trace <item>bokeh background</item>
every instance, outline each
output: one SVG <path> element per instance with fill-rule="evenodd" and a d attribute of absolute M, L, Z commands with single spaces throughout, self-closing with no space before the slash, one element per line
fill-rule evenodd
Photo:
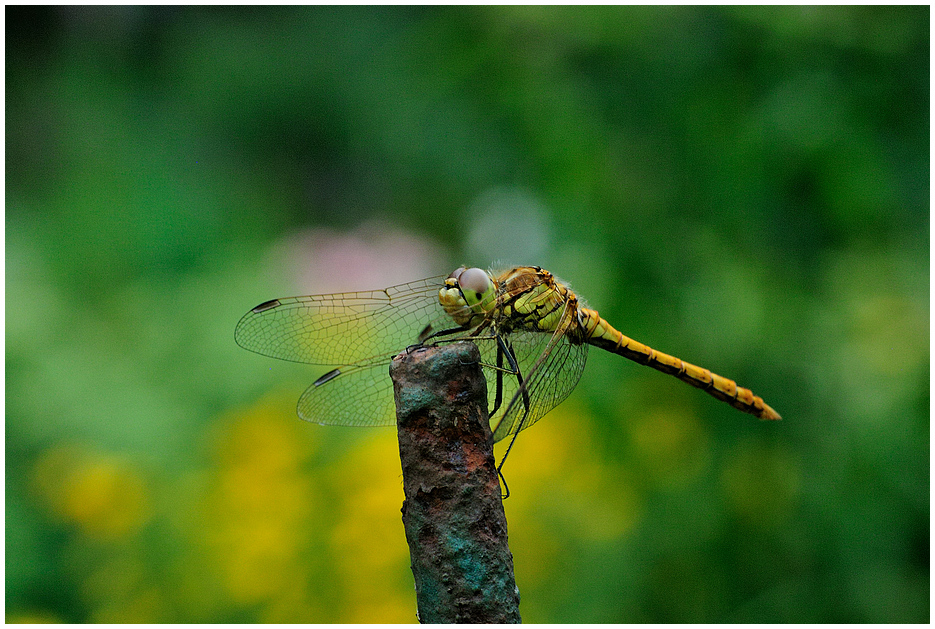
<path fill-rule="evenodd" d="M 411 8 L 6 7 L 6 619 L 78 622 L 414 622 L 415 598 L 400 514 L 402 490 L 394 430 L 320 427 L 297 420 L 294 403 L 323 369 L 262 358 L 234 345 L 233 326 L 249 308 L 272 297 L 381 287 L 449 271 L 459 264 L 537 263 L 564 278 L 623 333 L 740 382 L 781 412 L 783 422 L 761 423 L 663 374 L 593 349 L 583 379 L 569 400 L 520 437 L 505 469 L 513 496 L 505 502 L 523 618 L 529 622 L 927 622 L 929 617 L 929 7 Z"/>

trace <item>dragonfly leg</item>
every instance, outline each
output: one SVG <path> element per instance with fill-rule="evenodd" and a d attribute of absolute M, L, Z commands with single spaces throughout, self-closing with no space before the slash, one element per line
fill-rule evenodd
<path fill-rule="evenodd" d="M 509 496 L 509 491 L 502 473 L 502 468 L 512 448 L 519 433 L 522 429 L 530 410 L 530 400 L 528 391 L 516 360 L 512 346 L 498 335 L 498 347 L 501 348 L 507 359 L 517 378 L 523 403 L 523 415 L 513 434 L 506 451 L 497 468 L 498 475 L 503 479 L 506 490 L 505 498 Z M 516 402 L 515 398 L 511 402 L 511 406 Z"/>
<path fill-rule="evenodd" d="M 508 350 L 507 357 L 517 377 L 522 395 L 524 405 L 527 415 L 529 410 L 530 402 L 528 391 L 519 368 L 518 364 L 515 359 L 515 354 L 511 344 L 508 344 Z"/>
<path fill-rule="evenodd" d="M 501 495 L 501 499 L 504 500 L 510 496 L 510 491 L 504 476 L 498 466 L 497 471 L 498 475 L 504 486 L 505 493 Z"/>
<path fill-rule="evenodd" d="M 429 334 L 426 333 L 432 328 L 429 326 L 419 335 L 418 342 L 415 346 L 423 345 L 428 341 L 435 338 L 452 335 L 453 334 L 466 331 L 471 328 L 462 327 L 450 328 Z"/>
<path fill-rule="evenodd" d="M 498 344 L 498 359 L 501 351 L 506 357 L 510 365 L 509 372 L 516 376 L 522 396 L 524 406 L 526 413 L 528 413 L 530 402 L 529 395 L 521 371 L 515 358 L 515 354 L 511 344 L 498 334 L 496 337 Z"/>
<path fill-rule="evenodd" d="M 429 341 L 436 339 L 436 343 L 440 341 L 447 341 L 449 340 L 440 338 L 470 331 L 472 333 L 467 337 L 453 340 L 465 340 L 468 338 L 472 338 L 488 340 L 493 338 L 493 336 L 480 336 L 479 334 L 489 326 L 488 322 L 474 328 L 466 326 L 451 328 L 430 333 L 431 325 L 428 326 L 417 336 L 418 342 L 407 347 L 407 352 L 415 348 L 422 347 Z"/>
<path fill-rule="evenodd" d="M 497 364 L 491 364 L 480 361 L 481 366 L 499 372 L 507 373 L 515 376 L 519 374 L 519 370 L 515 358 L 511 350 L 505 350 L 500 337 L 496 335 L 488 336 L 471 336 L 470 340 L 498 340 L 498 360 Z M 511 363 L 511 367 L 503 367 L 500 352 L 507 356 L 507 360 Z M 493 415 L 493 410 L 488 414 Z"/>
<path fill-rule="evenodd" d="M 491 416 L 495 414 L 499 408 L 502 402 L 503 380 L 503 371 L 505 371 L 502 366 L 503 360 L 503 352 L 501 347 L 498 343 L 496 373 L 496 394 L 494 407 L 489 411 L 488 415 Z"/>
<path fill-rule="evenodd" d="M 497 468 L 498 473 L 503 479 L 502 468 L 515 442 L 518 435 L 521 430 L 529 411 L 528 406 L 524 410 L 523 416 L 515 432 L 514 432 L 501 461 Z M 509 495 L 508 488 L 507 490 L 507 495 Z"/>
<path fill-rule="evenodd" d="M 410 353 L 415 349 L 422 347 L 429 341 L 433 339 L 437 339 L 444 336 L 448 336 L 462 332 L 466 332 L 469 328 L 463 327 L 451 328 L 428 334 L 429 330 L 431 330 L 431 326 L 429 325 L 419 334 L 417 343 L 407 346 L 405 352 Z"/>
<path fill-rule="evenodd" d="M 519 377 L 522 384 L 522 378 L 512 348 L 508 346 L 500 335 L 493 336 L 497 341 L 497 363 L 495 366 L 491 365 L 484 365 L 495 370 L 497 375 L 495 403 L 493 408 L 489 411 L 488 415 L 493 417 L 502 404 L 503 380 L 503 374 L 506 373 Z M 505 355 L 510 365 L 509 369 L 503 367 L 503 359 Z"/>

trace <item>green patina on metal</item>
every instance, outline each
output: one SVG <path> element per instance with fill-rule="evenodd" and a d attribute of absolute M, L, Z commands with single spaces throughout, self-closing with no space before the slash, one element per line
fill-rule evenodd
<path fill-rule="evenodd" d="M 391 369 L 396 393 L 399 441 L 405 496 L 402 512 L 412 560 L 420 621 L 427 623 L 489 623 L 520 622 L 518 609 L 519 597 L 513 576 L 512 559 L 507 542 L 507 529 L 492 450 L 492 439 L 486 411 L 487 394 L 477 350 L 471 343 L 456 343 L 443 346 L 418 349 L 398 356 Z"/>

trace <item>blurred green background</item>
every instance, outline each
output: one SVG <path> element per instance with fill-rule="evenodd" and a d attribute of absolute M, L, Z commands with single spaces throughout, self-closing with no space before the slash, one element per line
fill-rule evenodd
<path fill-rule="evenodd" d="M 294 403 L 322 369 L 263 358 L 236 347 L 232 331 L 242 313 L 264 300 L 288 295 L 376 288 L 473 265 L 536 263 L 564 278 L 623 333 L 751 387 L 785 417 L 765 424 L 660 373 L 597 350 L 571 398 L 519 438 L 505 470 L 513 496 L 505 502 L 523 619 L 528 622 L 927 622 L 929 617 L 929 7 L 643 8 L 370 8 L 6 7 L 6 619 L 78 622 L 415 622 L 415 596 L 399 509 L 403 496 L 394 430 L 320 427 L 297 420 Z"/>

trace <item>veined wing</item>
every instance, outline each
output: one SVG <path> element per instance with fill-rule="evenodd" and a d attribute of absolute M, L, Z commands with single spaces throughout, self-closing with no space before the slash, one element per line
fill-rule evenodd
<path fill-rule="evenodd" d="M 235 341 L 243 348 L 267 356 L 300 363 L 327 365 L 347 365 L 398 352 L 415 343 L 425 328 L 446 316 L 438 301 L 438 290 L 444 283 L 445 276 L 438 276 L 390 287 L 382 290 L 293 297 L 273 300 L 256 306 L 242 318 L 235 329 Z"/>
<path fill-rule="evenodd" d="M 298 415 L 304 420 L 325 425 L 364 426 L 376 426 L 395 425 L 396 419 L 393 387 L 389 381 L 388 364 L 397 351 L 384 357 L 341 368 L 339 374 L 321 384 L 317 382 L 309 386 L 302 395 L 297 406 Z"/>
<path fill-rule="evenodd" d="M 566 398 L 576 386 L 582 376 L 587 357 L 588 346 L 584 344 L 573 345 L 561 331 L 565 327 L 560 325 L 559 330 L 551 334 L 519 330 L 507 335 L 521 370 L 529 397 L 528 414 L 516 377 L 510 374 L 503 374 L 504 394 L 503 405 L 491 419 L 494 441 L 499 441 L 531 426 Z M 496 373 L 487 369 L 488 393 L 492 408 L 496 384 Z M 495 356 L 496 347 L 484 345 L 481 349 L 482 355 L 491 353 Z M 485 362 L 491 359 L 485 355 Z"/>

